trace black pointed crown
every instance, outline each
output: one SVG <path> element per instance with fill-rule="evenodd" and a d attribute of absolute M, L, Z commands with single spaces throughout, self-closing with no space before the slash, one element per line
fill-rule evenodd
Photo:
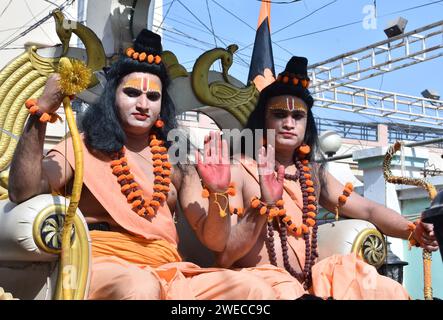
<path fill-rule="evenodd" d="M 137 36 L 134 42 L 134 47 L 135 51 L 140 52 L 144 52 L 148 54 L 159 55 L 163 52 L 162 51 L 161 36 L 147 29 L 143 29 Z"/>
<path fill-rule="evenodd" d="M 284 84 L 295 85 L 295 86 L 300 85 L 306 89 L 309 87 L 310 78 L 308 76 L 307 71 L 308 59 L 304 57 L 293 56 L 288 62 L 284 71 L 279 74 L 276 81 L 280 82 Z"/>
<path fill-rule="evenodd" d="M 147 29 L 143 29 L 136 38 L 132 47 L 126 49 L 126 56 L 138 61 L 142 62 L 146 62 L 150 64 L 160 64 L 162 59 L 161 58 L 162 48 L 160 35 L 157 34 Z"/>

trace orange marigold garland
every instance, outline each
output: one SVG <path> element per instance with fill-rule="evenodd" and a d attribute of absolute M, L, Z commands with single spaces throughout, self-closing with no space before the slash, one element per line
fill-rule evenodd
<path fill-rule="evenodd" d="M 342 194 L 338 198 L 338 203 L 335 208 L 335 220 L 338 221 L 339 217 L 339 207 L 344 205 L 347 201 L 347 199 L 350 195 L 353 192 L 354 188 L 352 183 L 348 182 L 349 183 L 346 183 Z"/>
<path fill-rule="evenodd" d="M 48 122 L 53 123 L 60 119 L 61 120 L 62 120 L 60 116 L 59 115 L 55 113 L 49 114 L 45 112 L 42 112 L 37 104 L 37 100 L 35 99 L 28 99 L 25 103 L 25 105 L 31 115 L 34 115 L 38 117 L 40 122 L 44 123 Z"/>
<path fill-rule="evenodd" d="M 160 55 L 154 55 L 143 52 L 140 53 L 135 51 L 135 49 L 131 47 L 130 47 L 126 49 L 126 56 L 135 60 L 142 62 L 146 62 L 150 64 L 154 63 L 158 65 L 159 64 L 161 63 L 162 59 Z"/>
<path fill-rule="evenodd" d="M 306 290 L 310 287 L 312 280 L 312 267 L 318 257 L 317 244 L 317 240 L 318 224 L 316 223 L 317 207 L 317 201 L 315 193 L 315 185 L 311 177 L 311 169 L 309 166 L 309 162 L 306 158 L 311 152 L 310 146 L 303 145 L 299 149 L 298 160 L 294 161 L 299 174 L 293 175 L 285 175 L 285 179 L 289 179 L 295 181 L 299 180 L 303 197 L 303 213 L 301 225 L 297 226 L 283 208 L 283 201 L 277 202 L 278 208 L 278 230 L 282 249 L 283 263 L 285 268 L 290 274 L 301 282 Z M 298 272 L 291 266 L 288 251 L 287 231 L 297 237 L 303 237 L 305 244 L 305 263 L 302 272 Z M 259 199 L 255 198 L 251 201 L 251 206 L 259 209 L 260 214 L 269 214 L 267 229 L 266 246 L 271 264 L 277 266 L 277 263 L 274 240 L 274 228 L 272 220 L 277 212 L 267 208 Z M 312 227 L 312 234 L 310 231 Z"/>
<path fill-rule="evenodd" d="M 317 242 L 318 224 L 316 221 L 316 216 L 318 211 L 317 196 L 315 190 L 315 184 L 312 178 L 311 169 L 309 165 L 309 160 L 305 158 L 310 154 L 311 148 L 306 145 L 302 145 L 299 149 L 298 158 L 300 159 L 294 162 L 300 173 L 300 182 L 303 199 L 302 231 L 304 231 L 303 236 L 305 244 L 305 264 L 301 274 L 295 272 L 295 270 L 291 270 L 290 273 L 296 277 L 304 280 L 304 286 L 306 289 L 310 287 L 311 283 L 312 267 L 315 263 L 316 258 L 318 258 Z M 284 261 L 287 260 L 288 262 L 285 262 L 285 268 L 289 271 L 289 259 L 284 257 Z M 309 232 L 309 227 L 312 227 L 312 233 Z"/>
<path fill-rule="evenodd" d="M 277 82 L 281 82 L 285 84 L 291 84 L 295 86 L 296 86 L 300 83 L 301 84 L 303 88 L 307 89 L 309 87 L 310 83 L 310 79 L 302 76 L 286 72 L 284 73 L 279 74 L 276 80 Z"/>
<path fill-rule="evenodd" d="M 279 230 L 282 249 L 283 260 L 285 268 L 289 273 L 303 283 L 305 289 L 309 288 L 311 284 L 312 267 L 318 257 L 317 240 L 318 225 L 316 219 L 318 208 L 314 181 L 312 180 L 311 169 L 309 166 L 309 160 L 305 159 L 311 153 L 311 148 L 307 145 L 303 144 L 299 149 L 298 156 L 300 160 L 294 161 L 298 171 L 296 175 L 285 174 L 285 179 L 289 179 L 295 181 L 299 180 L 301 186 L 303 198 L 303 211 L 302 224 L 298 226 L 293 222 L 291 216 L 286 213 L 283 200 L 279 200 L 274 204 L 268 204 L 255 197 L 251 200 L 250 204 L 251 208 L 258 210 L 259 214 L 264 215 L 268 215 L 266 245 L 271 264 L 277 266 L 277 260 L 275 251 L 273 222 L 276 217 L 280 226 Z M 296 237 L 303 237 L 306 249 L 305 256 L 305 264 L 301 273 L 297 272 L 290 264 L 288 252 L 287 235 L 287 230 Z M 243 215 L 245 210 L 241 208 L 230 209 L 231 214 Z M 210 194 L 209 189 L 203 188 L 202 197 L 208 198 Z M 221 195 L 227 198 L 226 194 L 230 194 L 228 191 L 217 195 Z M 312 233 L 309 231 L 312 227 Z"/>
<path fill-rule="evenodd" d="M 303 210 L 302 223 L 298 226 L 293 222 L 291 216 L 287 214 L 283 206 L 283 199 L 272 205 L 266 204 L 256 197 L 251 200 L 251 207 L 257 209 L 261 215 L 268 215 L 266 246 L 271 264 L 277 266 L 277 261 L 274 240 L 274 231 L 273 220 L 277 217 L 279 224 L 279 232 L 282 249 L 283 261 L 285 269 L 294 277 L 298 279 L 304 285 L 305 290 L 310 287 L 312 280 L 312 267 L 318 257 L 317 240 L 318 225 L 316 219 L 318 209 L 317 200 L 315 192 L 315 184 L 312 179 L 311 170 L 309 166 L 309 160 L 305 159 L 311 153 L 311 148 L 304 144 L 299 148 L 298 159 L 294 162 L 298 171 L 296 175 L 289 175 L 285 174 L 285 179 L 296 181 L 299 180 L 303 197 Z M 287 235 L 287 231 L 296 237 L 303 237 L 305 244 L 305 263 L 302 272 L 298 272 L 290 265 L 288 250 Z"/>
<path fill-rule="evenodd" d="M 167 199 L 170 188 L 169 187 L 171 181 L 169 177 L 171 173 L 170 170 L 172 166 L 168 161 L 167 149 L 163 147 L 164 141 L 157 139 L 155 135 L 150 135 L 150 144 L 153 162 L 154 180 L 152 199 L 148 201 L 143 198 L 143 191 L 134 180 L 134 175 L 130 173 L 130 169 L 125 153 L 124 146 L 120 151 L 115 153 L 111 156 L 112 160 L 110 164 L 113 174 L 117 176 L 117 180 L 121 187 L 121 191 L 126 197 L 128 202 L 131 206 L 132 210 L 142 217 L 151 217 L 155 216 L 158 209 Z"/>

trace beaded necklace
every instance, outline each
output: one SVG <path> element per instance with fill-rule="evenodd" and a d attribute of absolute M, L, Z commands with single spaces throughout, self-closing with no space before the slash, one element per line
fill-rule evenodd
<path fill-rule="evenodd" d="M 294 175 L 285 173 L 284 175 L 284 179 L 289 180 L 291 180 L 295 182 L 298 181 L 298 180 L 300 176 L 300 172 L 298 170 Z M 276 171 L 278 171 L 278 169 L 276 166 Z"/>
<path fill-rule="evenodd" d="M 285 269 L 294 277 L 302 283 L 307 290 L 310 287 L 312 280 L 311 281 L 312 268 L 318 255 L 317 246 L 317 235 L 318 227 L 316 222 L 317 208 L 317 200 L 315 194 L 315 187 L 310 174 L 309 160 L 304 159 L 310 152 L 310 147 L 304 144 L 298 150 L 299 156 L 302 160 L 294 159 L 297 170 L 295 175 L 285 174 L 285 179 L 294 181 L 300 181 L 300 184 L 303 197 L 303 210 L 302 223 L 299 227 L 293 222 L 291 216 L 287 214 L 283 207 L 284 203 L 282 199 L 277 201 L 274 205 L 270 205 L 255 197 L 251 201 L 251 208 L 258 210 L 260 215 L 268 215 L 267 230 L 265 242 L 269 258 L 271 264 L 277 266 L 277 262 L 274 239 L 274 228 L 273 224 L 274 218 L 277 220 L 278 230 L 282 247 L 282 252 Z M 287 236 L 288 232 L 297 238 L 303 236 L 306 248 L 305 255 L 305 264 L 301 273 L 295 271 L 295 269 L 290 265 L 288 251 Z M 237 214 L 241 217 L 245 211 L 241 208 L 230 209 L 230 214 Z M 215 194 L 227 197 L 226 194 L 235 195 L 235 189 L 228 192 Z M 201 196 L 205 198 L 209 198 L 209 192 L 205 187 Z M 226 214 L 225 210 L 220 209 L 220 215 L 224 217 Z M 312 227 L 312 236 L 309 228 Z M 229 189 L 234 189 L 231 185 Z"/>
<path fill-rule="evenodd" d="M 294 224 L 290 221 L 290 217 L 285 215 L 278 217 L 278 230 L 280 237 L 284 266 L 289 273 L 303 283 L 306 290 L 310 287 L 312 280 L 312 268 L 318 255 L 317 244 L 317 236 L 318 226 L 315 219 L 317 211 L 317 200 L 315 196 L 315 189 L 313 181 L 311 179 L 309 164 L 309 160 L 296 160 L 295 164 L 298 171 L 296 175 L 284 175 L 287 180 L 298 181 L 299 179 L 303 197 L 303 209 L 302 224 L 299 228 L 294 228 Z M 296 272 L 289 261 L 287 238 L 287 229 L 291 232 L 295 231 L 295 236 L 303 236 L 305 244 L 305 263 L 302 272 Z M 274 244 L 274 228 L 272 222 L 268 220 L 267 229 L 266 246 L 271 264 L 277 266 L 275 249 Z M 312 226 L 312 236 L 309 230 L 308 225 Z"/>
<path fill-rule="evenodd" d="M 125 156 L 125 147 L 111 155 L 111 166 L 113 174 L 117 176 L 117 181 L 121 186 L 121 192 L 125 196 L 133 211 L 137 213 L 139 216 L 147 218 L 155 216 L 159 207 L 166 201 L 170 190 L 169 186 L 171 182 L 170 178 L 172 165 L 168 160 L 168 156 L 167 149 L 164 145 L 164 141 L 157 139 L 155 135 L 151 135 L 149 145 L 151 149 L 153 163 L 154 181 L 152 199 L 148 202 L 143 196 L 143 191 L 135 181 L 134 176 L 130 171 L 127 159 Z"/>

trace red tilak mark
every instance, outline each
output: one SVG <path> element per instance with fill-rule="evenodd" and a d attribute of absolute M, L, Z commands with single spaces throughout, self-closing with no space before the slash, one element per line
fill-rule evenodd
<path fill-rule="evenodd" d="M 142 84 L 143 90 L 141 91 L 146 92 L 147 92 L 148 86 L 148 82 L 146 78 L 142 78 Z"/>
<path fill-rule="evenodd" d="M 289 111 L 293 111 L 295 109 L 294 100 L 293 98 L 287 98 L 287 107 Z M 292 103 L 289 103 L 290 102 Z"/>

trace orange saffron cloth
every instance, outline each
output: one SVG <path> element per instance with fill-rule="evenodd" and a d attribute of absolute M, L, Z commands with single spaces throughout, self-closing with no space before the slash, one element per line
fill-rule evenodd
<path fill-rule="evenodd" d="M 162 239 L 157 239 L 149 240 L 136 236 L 124 233 L 107 231 L 100 231 L 94 230 L 90 232 L 91 241 L 92 259 L 105 256 L 115 256 L 140 267 L 149 266 L 156 268 L 167 263 L 178 262 L 182 261 L 177 249 L 168 242 Z"/>

